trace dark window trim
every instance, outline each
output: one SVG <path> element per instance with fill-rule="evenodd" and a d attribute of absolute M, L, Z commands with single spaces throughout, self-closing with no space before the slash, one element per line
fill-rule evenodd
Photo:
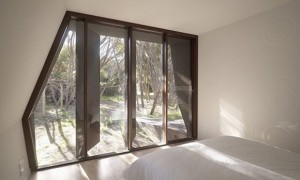
<path fill-rule="evenodd" d="M 37 166 L 36 153 L 34 149 L 34 143 L 31 134 L 31 128 L 29 120 L 30 115 L 32 110 L 35 105 L 36 100 L 38 99 L 41 94 L 41 90 L 45 81 L 45 80 L 49 74 L 49 69 L 56 63 L 53 61 L 60 44 L 63 39 L 63 37 L 67 30 L 67 28 L 71 19 L 71 16 L 67 13 L 66 13 L 59 28 L 52 45 L 45 62 L 37 81 L 30 98 L 23 115 L 22 120 L 24 135 L 26 146 L 30 168 L 33 170 L 37 170 Z"/>
<path fill-rule="evenodd" d="M 125 27 L 132 27 L 136 29 L 143 29 L 147 31 L 151 31 L 165 33 L 169 35 L 174 35 L 178 37 L 186 37 L 192 39 L 196 38 L 199 36 L 191 34 L 175 31 L 150 26 L 133 23 L 108 18 L 100 17 L 92 15 L 88 15 L 86 14 L 69 11 L 68 12 L 67 10 L 66 15 L 68 14 L 73 17 L 83 19 L 81 18 L 86 19 L 89 21 L 98 21 L 100 22 L 118 26 L 122 25 Z"/>
<path fill-rule="evenodd" d="M 128 144 L 128 148 L 130 152 L 133 148 L 132 143 L 132 141 L 134 138 L 132 134 L 133 134 L 133 121 L 132 114 L 134 106 L 133 99 L 135 95 L 132 92 L 134 88 L 133 80 L 132 69 L 134 68 L 133 66 L 134 50 L 135 42 L 133 42 L 133 29 L 132 27 L 128 27 L 128 42 L 127 46 L 128 52 L 127 50 L 128 56 L 128 67 L 127 65 L 128 71 L 127 70 L 128 76 L 128 82 L 127 87 L 128 85 L 127 94 L 127 100 L 128 104 L 127 105 L 128 109 L 127 114 L 128 117 L 127 122 L 128 123 L 127 130 L 128 131 L 127 133 L 128 139 L 127 137 Z"/>
<path fill-rule="evenodd" d="M 168 99 L 167 95 L 168 89 L 168 52 L 168 42 L 167 35 L 165 32 L 163 35 L 163 45 L 162 49 L 163 59 L 163 68 L 162 66 L 163 72 L 163 95 L 162 97 L 164 106 L 163 107 L 163 135 L 164 135 L 163 139 L 163 143 L 168 144 L 168 139 L 167 141 L 168 133 L 168 123 L 167 119 L 168 109 Z"/>
<path fill-rule="evenodd" d="M 192 39 L 191 43 L 191 47 L 192 63 L 192 98 L 193 96 L 192 101 L 192 138 L 197 139 L 198 137 L 198 35 L 196 38 Z"/>
<path fill-rule="evenodd" d="M 22 118 L 22 122 L 29 164 L 32 171 L 40 170 L 72 164 L 98 158 L 122 154 L 137 150 L 155 147 L 160 147 L 160 145 L 156 145 L 152 146 L 132 149 L 130 138 L 130 133 L 128 133 L 128 145 L 129 151 L 124 153 L 100 155 L 98 156 L 88 157 L 85 153 L 85 157 L 75 160 L 38 167 L 32 134 L 29 118 L 37 100 L 40 96 L 44 85 L 55 63 L 55 62 L 59 47 L 64 39 L 65 34 L 67 31 L 69 23 L 71 19 L 82 20 L 85 22 L 85 27 L 89 21 L 90 22 L 99 23 L 112 26 L 126 28 L 128 31 L 128 41 L 126 50 L 127 54 L 126 57 L 129 63 L 127 64 L 128 72 L 132 72 L 132 67 L 128 66 L 131 64 L 133 54 L 132 47 L 133 43 L 132 38 L 132 31 L 136 30 L 163 35 L 163 64 L 164 82 L 167 82 L 167 37 L 177 37 L 191 40 L 192 68 L 192 85 L 193 89 L 192 110 L 192 138 L 197 140 L 197 134 L 198 130 L 197 125 L 197 106 L 198 96 L 197 92 L 198 88 L 198 36 L 196 35 L 185 33 L 154 27 L 138 24 L 117 20 L 79 13 L 76 12 L 66 11 L 61 24 L 58 30 L 47 57 L 29 100 L 28 102 Z M 132 127 L 132 108 L 132 103 L 130 100 L 132 97 L 131 90 L 132 82 L 131 84 L 132 77 L 131 73 L 128 73 L 128 84 L 127 82 L 128 91 L 127 95 L 128 101 L 128 131 L 131 131 L 129 127 Z M 167 116 L 167 109 L 164 107 L 163 117 L 164 115 L 164 126 L 165 136 L 167 135 L 167 124 L 166 120 Z M 171 141 L 167 141 L 165 137 L 164 138 L 165 145 L 191 140 L 190 138 Z M 164 85 L 163 90 L 164 93 L 163 102 L 167 104 L 167 98 L 166 94 L 168 86 Z M 86 37 L 85 39 L 85 49 L 86 47 Z M 85 51 L 85 58 L 86 60 L 86 48 Z M 86 115 L 86 104 L 85 107 L 84 105 Z M 85 97 L 87 96 L 85 92 Z"/>

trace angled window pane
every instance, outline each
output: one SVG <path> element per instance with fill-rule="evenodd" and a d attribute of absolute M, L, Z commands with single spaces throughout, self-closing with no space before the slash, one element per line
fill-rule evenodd
<path fill-rule="evenodd" d="M 88 54 L 88 71 L 87 75 L 88 95 L 87 99 L 88 103 L 88 120 L 87 135 L 88 155 L 91 156 L 103 154 L 122 152 L 127 151 L 127 99 L 127 78 L 125 52 L 126 33 L 126 29 L 111 26 L 89 23 L 88 26 L 88 38 L 87 42 Z"/>
<path fill-rule="evenodd" d="M 45 84 L 42 94 L 36 103 L 35 107 L 32 112 L 30 119 L 32 127 L 37 163 L 38 161 L 38 166 L 48 165 L 64 161 L 73 160 L 77 158 L 76 147 L 76 83 L 77 70 L 76 45 L 76 22 L 71 21 L 68 30 L 65 35 L 64 40 L 61 44 L 56 57 L 57 59 Z"/>
<path fill-rule="evenodd" d="M 170 37 L 168 39 L 168 96 L 168 112 L 167 116 L 168 126 L 168 133 L 167 140 L 173 140 L 191 137 L 192 129 L 192 115 L 191 111 L 192 105 L 192 101 L 191 60 L 191 53 L 190 40 L 183 39 Z"/>

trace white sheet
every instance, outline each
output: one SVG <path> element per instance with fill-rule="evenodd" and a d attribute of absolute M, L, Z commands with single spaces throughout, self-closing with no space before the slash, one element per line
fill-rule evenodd
<path fill-rule="evenodd" d="M 257 179 L 262 180 L 266 179 L 271 180 L 278 179 L 282 180 L 293 179 L 300 179 L 300 155 L 260 143 L 244 139 L 227 136 L 199 141 L 151 153 L 142 157 L 136 161 L 128 168 L 123 173 L 125 179 L 134 180 L 201 180 L 219 180 L 223 179 L 234 180 L 238 180 Z"/>

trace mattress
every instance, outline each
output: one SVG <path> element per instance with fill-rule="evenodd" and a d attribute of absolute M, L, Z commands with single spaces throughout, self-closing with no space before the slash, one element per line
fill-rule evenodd
<path fill-rule="evenodd" d="M 222 179 L 235 180 L 245 180 L 249 179 L 270 180 L 279 179 L 281 180 L 300 179 L 300 155 L 288 151 L 250 140 L 228 136 L 221 137 L 193 142 L 163 150 L 157 151 L 142 157 L 130 165 L 123 173 L 124 178 L 130 180 L 202 180 L 218 180 Z"/>

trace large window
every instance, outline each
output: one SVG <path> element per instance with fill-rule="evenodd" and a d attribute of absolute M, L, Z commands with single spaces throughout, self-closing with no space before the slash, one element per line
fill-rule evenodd
<path fill-rule="evenodd" d="M 46 61 L 23 116 L 23 126 L 30 165 L 32 170 L 114 154 L 181 141 L 197 138 L 197 36 L 193 35 L 103 18 L 71 12 L 67 12 L 54 41 Z"/>

